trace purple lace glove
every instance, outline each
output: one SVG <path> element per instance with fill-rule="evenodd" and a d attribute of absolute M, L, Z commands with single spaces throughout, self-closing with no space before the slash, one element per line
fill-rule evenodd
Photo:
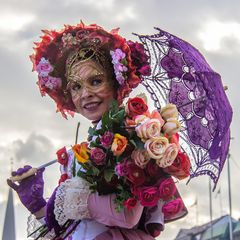
<path fill-rule="evenodd" d="M 17 184 L 8 179 L 7 178 L 7 183 L 10 187 L 16 191 L 21 201 L 26 208 L 33 214 L 40 210 L 42 208 L 46 205 L 46 201 L 43 197 L 43 190 L 44 186 L 43 175 L 43 171 L 46 169 L 39 169 L 36 174 L 25 179 L 24 179 Z M 12 176 L 21 175 L 26 172 L 33 167 L 29 166 L 24 166 L 24 168 L 20 168 L 16 171 L 12 171 Z"/>

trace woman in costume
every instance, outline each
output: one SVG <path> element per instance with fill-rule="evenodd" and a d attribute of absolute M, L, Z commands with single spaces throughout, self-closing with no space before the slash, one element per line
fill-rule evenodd
<path fill-rule="evenodd" d="M 41 42 L 36 45 L 35 54 L 31 56 L 34 67 L 38 74 L 38 84 L 42 95 L 48 94 L 57 104 L 57 109 L 65 118 L 67 113 L 78 113 L 89 119 L 97 128 L 101 125 L 100 120 L 102 116 L 109 108 L 109 101 L 116 99 L 120 105 L 129 94 L 141 81 L 142 77 L 150 74 L 148 59 L 141 44 L 128 41 L 118 35 L 117 29 L 108 32 L 96 25 L 86 26 L 82 23 L 76 26 L 67 26 L 60 32 L 46 30 Z M 91 193 L 87 181 L 75 176 L 80 167 L 75 163 L 74 157 L 69 154 L 68 164 L 62 168 L 62 172 L 67 180 L 57 187 L 48 202 L 43 198 L 43 185 L 42 170 L 38 171 L 35 175 L 21 181 L 18 185 L 8 180 L 9 186 L 16 190 L 22 202 L 31 213 L 40 221 L 47 225 L 49 232 L 42 239 L 53 239 L 58 236 L 64 239 L 86 239 L 90 240 L 125 239 L 153 239 L 158 236 L 164 227 L 164 222 L 173 220 L 184 216 L 187 212 L 184 206 L 173 215 L 164 216 L 162 212 L 163 202 L 159 202 L 154 208 L 145 208 L 138 202 L 135 207 L 129 210 L 125 208 L 120 212 L 116 212 L 114 202 L 114 193 L 99 197 L 98 193 Z M 27 166 L 12 173 L 13 176 L 20 175 L 28 171 L 31 167 Z M 68 226 L 64 225 L 68 219 L 74 220 Z M 72 195 L 67 194 L 67 189 L 71 189 Z M 74 197 L 74 192 L 78 192 L 78 197 Z M 179 197 L 178 191 L 174 197 Z"/>

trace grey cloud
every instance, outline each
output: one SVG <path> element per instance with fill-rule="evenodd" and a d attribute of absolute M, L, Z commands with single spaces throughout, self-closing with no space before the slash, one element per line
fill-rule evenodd
<path fill-rule="evenodd" d="M 225 37 L 223 38 L 221 42 L 221 49 L 222 51 L 227 53 L 228 54 L 240 54 L 240 39 L 237 39 L 236 37 L 229 35 L 231 36 Z"/>
<path fill-rule="evenodd" d="M 47 137 L 33 133 L 26 139 L 26 141 L 19 140 L 15 140 L 13 143 L 13 147 L 15 151 L 15 156 L 17 160 L 21 160 L 25 162 L 39 162 L 41 161 L 50 159 L 50 155 L 49 153 L 54 150 L 54 146 L 52 143 Z"/>

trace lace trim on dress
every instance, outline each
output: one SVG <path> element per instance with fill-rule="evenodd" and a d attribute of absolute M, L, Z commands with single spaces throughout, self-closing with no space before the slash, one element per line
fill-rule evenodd
<path fill-rule="evenodd" d="M 75 178 L 69 179 L 68 179 L 59 186 L 56 193 L 56 197 L 54 203 L 54 211 L 55 217 L 59 224 L 59 225 L 63 225 L 68 219 L 79 220 L 87 218 L 90 218 L 90 214 L 88 210 L 88 199 L 90 192 L 89 187 L 89 183 L 83 179 L 78 177 Z"/>

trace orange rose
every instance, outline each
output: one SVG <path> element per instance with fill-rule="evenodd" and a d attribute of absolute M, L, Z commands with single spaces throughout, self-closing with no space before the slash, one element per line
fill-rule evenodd
<path fill-rule="evenodd" d="M 151 114 L 150 113 L 149 118 L 154 119 L 158 119 L 160 121 L 161 125 L 162 126 L 163 126 L 165 122 L 160 114 L 157 110 L 153 110 Z"/>
<path fill-rule="evenodd" d="M 115 134 L 114 137 L 114 138 L 111 148 L 112 151 L 114 156 L 118 156 L 122 154 L 124 151 L 127 145 L 127 141 L 126 137 L 123 136 L 119 134 Z"/>
<path fill-rule="evenodd" d="M 75 144 L 72 148 L 73 151 L 75 156 L 76 157 L 78 162 L 81 163 L 85 163 L 87 162 L 89 158 L 90 150 L 88 148 L 88 143 L 86 142 L 84 142 L 80 144 Z"/>

